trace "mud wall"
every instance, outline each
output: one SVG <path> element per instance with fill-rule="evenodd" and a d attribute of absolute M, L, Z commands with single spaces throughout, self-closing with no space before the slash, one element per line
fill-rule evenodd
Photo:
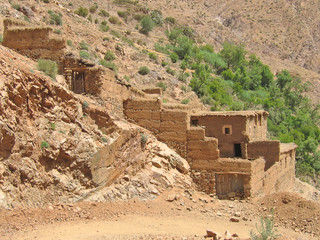
<path fill-rule="evenodd" d="M 246 134 L 247 134 L 250 141 L 266 140 L 267 128 L 267 116 L 268 116 L 267 112 L 262 112 L 264 113 L 257 113 L 253 116 L 249 116 L 247 119 L 246 130 Z"/>
<path fill-rule="evenodd" d="M 245 128 L 246 118 L 243 116 L 221 116 L 208 115 L 204 116 L 191 116 L 191 124 L 197 122 L 197 125 L 205 127 L 205 135 L 208 137 L 213 137 L 218 139 L 219 143 L 219 148 L 221 157 L 235 157 L 234 144 L 241 144 L 242 153 L 242 157 L 245 158 L 245 149 L 244 144 L 246 140 L 244 133 L 246 129 Z M 230 134 L 225 134 L 224 127 L 230 128 Z"/>
<path fill-rule="evenodd" d="M 220 197 L 224 198 L 227 196 L 221 196 L 228 192 L 234 192 L 239 197 L 250 196 L 251 190 L 250 177 L 252 166 L 252 162 L 247 160 L 221 159 L 212 161 L 208 160 L 199 160 L 193 161 L 193 166 L 192 176 L 194 180 L 197 184 L 199 190 L 204 191 L 207 193 L 219 193 Z M 235 186 L 235 182 L 239 176 L 242 180 L 241 190 L 237 192 Z"/>
<path fill-rule="evenodd" d="M 176 150 L 182 157 L 187 158 L 187 151 L 186 147 L 187 141 L 187 129 L 188 125 L 187 112 L 180 110 L 166 110 L 162 108 L 162 104 L 160 99 L 136 99 L 131 100 L 125 100 L 123 106 L 125 115 L 139 125 L 146 128 L 154 133 L 159 140 L 164 142 L 170 147 Z"/>
<path fill-rule="evenodd" d="M 285 153 L 281 153 L 280 160 L 276 162 L 265 172 L 264 160 L 260 159 L 254 160 L 252 166 L 252 172 L 250 184 L 251 186 L 251 195 L 270 194 L 275 192 L 286 191 L 290 190 L 293 186 L 295 179 L 295 150 L 293 149 Z"/>
<path fill-rule="evenodd" d="M 33 27 L 28 24 L 16 20 L 8 19 L 4 19 L 4 26 L 3 41 L 2 45 L 12 49 L 16 50 L 20 53 L 29 57 L 36 60 L 40 58 L 49 59 L 59 62 L 60 57 L 62 57 L 64 53 L 63 49 L 65 48 L 66 44 L 65 40 L 61 38 L 52 38 L 51 35 L 52 29 L 48 27 Z"/>
<path fill-rule="evenodd" d="M 265 166 L 265 170 L 269 169 L 275 162 L 279 161 L 280 153 L 280 143 L 277 139 L 273 141 L 269 140 L 270 141 L 259 141 L 249 142 L 247 146 L 248 159 L 256 159 L 260 157 L 262 157 L 266 160 Z"/>
<path fill-rule="evenodd" d="M 40 49 L 57 50 L 65 48 L 65 42 L 63 39 L 49 38 L 49 36 L 52 30 L 51 28 L 12 28 L 14 29 L 9 29 L 4 32 L 3 41 L 3 45 L 9 48 L 18 50 L 33 49 Z"/>

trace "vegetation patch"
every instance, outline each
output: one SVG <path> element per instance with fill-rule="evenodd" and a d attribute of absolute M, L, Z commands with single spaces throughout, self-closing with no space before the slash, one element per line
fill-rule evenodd
<path fill-rule="evenodd" d="M 54 79 L 56 79 L 55 78 L 57 74 L 58 68 L 56 62 L 49 60 L 40 59 L 37 63 L 37 69 L 43 72 L 48 76 L 49 76 Z"/>
<path fill-rule="evenodd" d="M 147 66 L 143 66 L 139 68 L 138 73 L 142 75 L 147 75 L 150 71 L 148 67 Z"/>
<path fill-rule="evenodd" d="M 83 17 L 87 17 L 88 13 L 88 9 L 83 7 L 79 7 L 75 12 L 75 14 L 76 14 Z"/>

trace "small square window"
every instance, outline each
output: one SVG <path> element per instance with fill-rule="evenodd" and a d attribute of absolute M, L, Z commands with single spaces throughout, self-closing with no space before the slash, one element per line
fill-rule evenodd
<path fill-rule="evenodd" d="M 232 126 L 230 125 L 224 125 L 222 128 L 222 133 L 225 135 L 232 135 Z"/>

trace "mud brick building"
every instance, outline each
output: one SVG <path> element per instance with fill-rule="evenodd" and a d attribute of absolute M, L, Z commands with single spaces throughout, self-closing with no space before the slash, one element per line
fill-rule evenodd
<path fill-rule="evenodd" d="M 245 197 L 287 190 L 293 185 L 295 177 L 295 151 L 297 146 L 293 144 L 283 144 L 276 140 L 267 140 L 267 119 L 268 113 L 264 111 L 207 112 L 196 115 L 190 114 L 186 106 L 162 104 L 161 99 L 148 99 L 136 98 L 124 100 L 124 112 L 128 119 L 152 131 L 160 141 L 164 142 L 188 160 L 192 170 L 192 177 L 200 189 L 208 193 L 216 193 L 220 198 L 235 197 Z"/>

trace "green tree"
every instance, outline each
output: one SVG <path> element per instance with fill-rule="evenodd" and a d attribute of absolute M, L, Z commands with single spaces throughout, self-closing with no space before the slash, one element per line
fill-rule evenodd
<path fill-rule="evenodd" d="M 232 69 L 234 71 L 238 68 L 247 64 L 246 57 L 245 59 L 246 52 L 243 45 L 237 45 L 226 42 L 223 44 L 223 48 L 220 52 L 220 54 L 224 60 L 227 64 L 227 67 Z"/>
<path fill-rule="evenodd" d="M 152 31 L 155 25 L 155 24 L 150 16 L 146 16 L 142 18 L 141 23 L 140 21 L 141 27 L 140 32 L 147 35 L 150 31 Z"/>

